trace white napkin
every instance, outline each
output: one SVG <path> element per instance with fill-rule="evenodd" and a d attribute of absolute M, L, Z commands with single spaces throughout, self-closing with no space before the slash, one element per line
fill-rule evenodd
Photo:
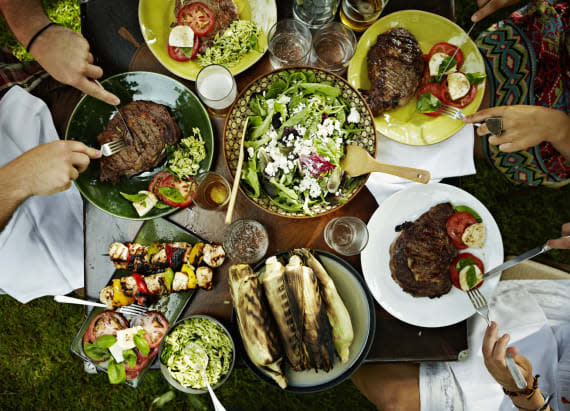
<path fill-rule="evenodd" d="M 2 261 L 2 272 L 0 276 L 0 288 L 23 303 L 45 295 L 65 294 L 75 289 L 83 287 L 84 282 L 83 241 L 83 204 L 79 193 L 73 185 L 69 190 L 51 196 L 31 197 L 21 204 L 6 227 L 0 234 L 0 261 Z M 57 140 L 58 136 L 47 106 L 39 99 L 31 95 L 19 87 L 13 86 L 0 102 L 0 167 L 37 145 Z"/>
<path fill-rule="evenodd" d="M 377 160 L 386 163 L 428 170 L 431 174 L 431 183 L 436 183 L 444 178 L 468 175 L 476 173 L 473 154 L 474 138 L 474 130 L 472 125 L 467 125 L 451 137 L 439 143 L 425 146 L 411 146 L 396 142 L 378 133 Z M 407 187 L 411 184 L 419 184 L 405 179 L 382 173 L 372 173 L 367 183 L 368 188 L 379 204 L 392 194 Z"/>

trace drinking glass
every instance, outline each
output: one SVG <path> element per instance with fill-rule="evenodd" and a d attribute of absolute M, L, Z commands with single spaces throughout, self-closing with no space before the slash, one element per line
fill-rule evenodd
<path fill-rule="evenodd" d="M 201 69 L 196 78 L 196 89 L 200 98 L 212 114 L 217 115 L 224 116 L 236 98 L 237 94 L 237 84 L 231 72 L 224 66 L 216 64 L 212 64 Z"/>
<path fill-rule="evenodd" d="M 355 31 L 360 32 L 366 30 L 373 22 L 377 20 L 389 1 L 387 0 L 342 0 L 341 6 L 340 17 L 343 24 Z"/>
<path fill-rule="evenodd" d="M 311 40 L 312 38 L 310 30 L 299 22 L 292 19 L 287 19 L 276 22 L 271 28 L 268 33 L 268 47 L 270 54 L 270 62 L 274 70 L 282 67 L 308 64 L 308 60 L 311 49 Z"/>
<path fill-rule="evenodd" d="M 239 263 L 252 264 L 257 262 L 263 258 L 267 251 L 269 243 L 268 234 L 263 225 L 255 220 L 241 219 L 234 222 L 225 229 L 223 243 L 223 248 L 231 259 L 235 259 Z"/>
<path fill-rule="evenodd" d="M 305 25 L 312 29 L 319 28 L 333 19 L 338 9 L 340 0 L 296 0 L 293 5 L 293 16 Z"/>
<path fill-rule="evenodd" d="M 219 210 L 225 207 L 229 203 L 231 188 L 229 183 L 224 177 L 217 173 L 213 172 L 206 172 L 198 175 L 194 180 L 193 188 L 191 192 L 193 201 L 198 207 L 209 210 Z"/>
<path fill-rule="evenodd" d="M 313 34 L 311 58 L 310 64 L 314 66 L 323 68 L 341 75 L 346 69 L 350 60 L 354 54 L 356 43 L 356 37 L 353 31 L 338 22 L 328 23 Z"/>
<path fill-rule="evenodd" d="M 327 224 L 324 230 L 324 238 L 328 246 L 344 256 L 358 255 L 366 246 L 368 242 L 369 234 L 365 223 L 357 217 L 347 216 L 331 219 Z"/>

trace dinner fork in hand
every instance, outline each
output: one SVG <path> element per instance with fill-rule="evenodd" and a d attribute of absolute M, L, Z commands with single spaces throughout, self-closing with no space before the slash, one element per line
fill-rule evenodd
<path fill-rule="evenodd" d="M 124 144 L 123 140 L 119 139 L 120 140 L 115 140 L 108 143 L 102 144 L 101 149 L 102 155 L 107 157 L 115 154 L 119 152 L 124 148 L 126 147 L 125 142 Z"/>
<path fill-rule="evenodd" d="M 472 289 L 466 292 L 471 302 L 477 313 L 486 320 L 489 327 L 491 324 L 489 317 L 489 309 L 487 301 L 484 295 L 477 289 Z"/>
<path fill-rule="evenodd" d="M 461 109 L 449 105 L 443 104 L 442 104 L 438 110 L 438 112 L 450 118 L 457 120 L 463 121 L 467 118 L 466 117 L 462 111 Z M 473 123 L 473 125 L 477 126 L 477 127 L 481 126 L 481 123 Z"/>

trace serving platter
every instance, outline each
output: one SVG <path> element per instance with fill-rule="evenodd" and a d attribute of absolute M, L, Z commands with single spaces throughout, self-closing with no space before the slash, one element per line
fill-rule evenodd
<path fill-rule="evenodd" d="M 204 107 L 194 93 L 178 81 L 166 76 L 150 72 L 127 72 L 110 77 L 100 82 L 104 87 L 118 96 L 122 106 L 132 101 L 143 100 L 165 105 L 176 119 L 184 137 L 191 135 L 192 127 L 198 127 L 205 142 L 206 157 L 200 164 L 200 171 L 209 170 L 212 164 L 214 148 L 213 129 L 208 115 Z M 120 193 L 134 194 L 141 190 L 146 190 L 153 175 L 162 170 L 162 165 L 131 178 L 122 177 L 119 183 L 114 185 L 109 182 L 99 182 L 100 166 L 98 160 L 92 160 L 87 170 L 80 175 L 75 184 L 83 196 L 96 207 L 115 216 L 136 220 L 147 220 L 167 215 L 179 209 L 172 207 L 161 209 L 155 208 L 141 218 L 128 200 L 123 198 Z M 92 97 L 85 95 L 78 103 L 71 116 L 65 134 L 65 139 L 81 141 L 89 146 L 98 148 L 97 135 L 101 133 L 116 112 L 114 107 Z"/>
<path fill-rule="evenodd" d="M 345 363 L 341 363 L 337 355 L 335 359 L 335 363 L 330 372 L 310 370 L 298 372 L 293 370 L 286 364 L 285 372 L 289 384 L 284 391 L 299 393 L 309 393 L 327 390 L 339 384 L 350 377 L 361 365 L 371 348 L 374 338 L 376 322 L 374 302 L 360 273 L 343 259 L 329 252 L 318 250 L 312 250 L 334 282 L 336 288 L 350 315 L 354 332 L 354 339 L 350 349 L 349 360 Z M 278 387 L 274 380 L 251 361 L 244 348 L 241 337 L 235 340 L 248 365 L 259 378 L 270 385 Z M 254 269 L 259 276 L 265 268 L 265 258 Z M 279 259 L 287 258 L 291 250 L 285 250 L 274 255 Z M 284 362 L 288 361 L 284 357 Z"/>
<path fill-rule="evenodd" d="M 161 1 L 147 0 L 140 0 L 138 13 L 140 28 L 146 43 L 151 51 L 157 59 L 167 70 L 180 77 L 194 81 L 201 67 L 196 59 L 185 62 L 178 62 L 169 57 L 167 47 L 171 24 L 175 22 L 174 8 L 177 0 L 165 0 Z M 238 15 L 240 20 L 249 20 L 254 22 L 263 30 L 258 40 L 261 51 L 251 50 L 233 65 L 227 67 L 232 74 L 236 75 L 246 70 L 255 64 L 264 54 L 267 50 L 267 34 L 272 26 L 277 20 L 277 8 L 275 0 L 233 0 L 238 8 Z"/>
<path fill-rule="evenodd" d="M 194 234 L 164 219 L 160 218 L 159 219 L 149 220 L 144 223 L 133 241 L 146 246 L 150 245 L 154 242 L 174 242 L 179 241 L 193 244 L 204 241 Z M 186 291 L 174 293 L 162 297 L 155 303 L 151 305 L 150 310 L 158 311 L 163 314 L 171 326 L 176 322 L 181 315 L 194 294 L 195 289 Z M 91 321 L 94 317 L 105 309 L 96 307 L 89 314 L 83 323 L 75 336 L 71 346 L 71 351 L 86 361 L 92 362 L 85 354 L 83 350 L 83 337 L 89 326 Z M 141 372 L 135 379 L 126 381 L 127 384 L 135 388 L 140 384 L 146 372 L 156 360 L 154 358 Z M 113 278 L 119 278 L 131 273 L 124 270 L 116 270 L 113 274 L 109 281 L 109 285 Z M 102 363 L 93 363 L 99 371 L 107 373 L 106 362 Z M 108 266 L 113 267 L 110 261 Z"/>
<path fill-rule="evenodd" d="M 404 322 L 421 327 L 442 327 L 455 324 L 475 314 L 475 311 L 466 293 L 452 286 L 448 293 L 438 298 L 415 297 L 405 292 L 392 278 L 389 264 L 390 260 L 390 246 L 399 233 L 394 230 L 396 226 L 406 221 L 413 221 L 436 204 L 450 202 L 454 205 L 466 205 L 478 213 L 486 227 L 486 238 L 483 248 L 469 248 L 460 252 L 469 252 L 481 259 L 486 269 L 492 268 L 502 263 L 504 258 L 502 237 L 497 224 L 490 212 L 479 200 L 470 194 L 456 187 L 444 184 L 429 184 L 425 185 L 415 184 L 408 188 L 394 194 L 383 202 L 370 219 L 368 226 L 370 235 L 368 244 L 361 255 L 361 260 L 364 277 L 372 294 L 376 300 L 387 312 Z M 480 290 L 489 300 L 499 280 L 499 275 L 485 280 Z"/>
<path fill-rule="evenodd" d="M 351 85 L 358 89 L 368 90 L 370 86 L 367 69 L 367 53 L 376 42 L 377 36 L 392 28 L 403 27 L 412 33 L 416 38 L 423 53 L 427 54 L 435 43 L 446 42 L 460 46 L 465 58 L 462 68 L 463 72 L 485 72 L 484 60 L 476 45 L 466 34 L 463 29 L 451 21 L 441 16 L 428 12 L 416 10 L 405 10 L 392 13 L 380 19 L 366 30 L 360 39 L 348 69 L 347 79 Z M 454 120 L 445 116 L 431 117 L 415 111 L 416 99 L 412 98 L 406 105 L 379 114 L 375 119 L 376 129 L 382 134 L 391 139 L 405 144 L 422 146 L 440 142 L 452 136 L 465 125 L 461 120 Z M 483 98 L 485 89 L 485 82 L 479 84 L 477 94 L 474 100 L 462 110 L 465 115 L 472 114 L 478 110 Z"/>

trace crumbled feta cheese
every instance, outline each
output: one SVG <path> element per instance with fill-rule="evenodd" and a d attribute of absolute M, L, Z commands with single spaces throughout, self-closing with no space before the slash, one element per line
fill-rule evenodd
<path fill-rule="evenodd" d="M 275 176 L 278 170 L 278 168 L 275 162 L 269 162 L 266 167 L 265 169 L 265 173 L 270 176 L 272 177 Z"/>
<path fill-rule="evenodd" d="M 295 125 L 294 128 L 299 134 L 300 136 L 304 136 L 306 132 L 306 127 L 299 125 Z"/>
<path fill-rule="evenodd" d="M 304 176 L 299 185 L 299 191 L 302 192 L 309 191 L 309 196 L 312 198 L 316 198 L 320 196 L 321 192 L 321 188 L 316 178 L 313 177 L 308 174 Z"/>
<path fill-rule="evenodd" d="M 349 114 L 347 118 L 347 122 L 350 123 L 358 123 L 360 120 L 360 113 L 353 107 L 352 106 Z"/>
<path fill-rule="evenodd" d="M 326 118 L 321 124 L 317 124 L 317 130 L 316 135 L 321 138 L 325 138 L 330 136 L 336 131 L 340 132 L 340 123 L 337 119 Z"/>
<path fill-rule="evenodd" d="M 248 147 L 247 151 L 248 153 L 249 158 L 253 158 L 255 154 L 254 148 L 252 147 Z"/>
<path fill-rule="evenodd" d="M 274 105 L 275 101 L 274 99 L 267 99 L 266 102 L 269 111 L 273 110 Z"/>
<path fill-rule="evenodd" d="M 280 103 L 284 104 L 288 104 L 291 100 L 292 99 L 288 96 L 284 94 L 283 94 L 276 100 Z"/>
<path fill-rule="evenodd" d="M 311 155 L 315 150 L 312 139 L 298 139 L 294 142 L 293 147 L 293 153 L 297 155 L 297 156 L 304 155 Z"/>
<path fill-rule="evenodd" d="M 296 114 L 300 112 L 305 109 L 306 105 L 305 104 L 301 102 L 292 110 L 292 115 Z"/>

